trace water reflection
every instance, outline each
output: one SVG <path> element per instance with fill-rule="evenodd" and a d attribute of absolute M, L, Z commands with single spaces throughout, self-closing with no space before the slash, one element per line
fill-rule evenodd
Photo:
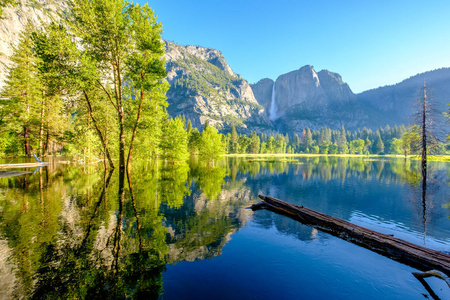
<path fill-rule="evenodd" d="M 269 194 L 287 201 L 294 202 L 375 229 L 397 231 L 408 238 L 410 232 L 423 233 L 423 242 L 441 250 L 450 239 L 448 225 L 450 212 L 448 200 L 448 171 L 446 163 L 429 163 L 427 189 L 422 185 L 418 162 L 401 159 L 383 159 L 320 157 L 306 157 L 294 159 L 261 159 L 227 158 L 214 166 L 195 160 L 187 164 L 143 163 L 136 166 L 130 174 L 116 172 L 103 172 L 102 166 L 76 167 L 65 165 L 40 169 L 34 174 L 0 179 L 0 267 L 5 271 L 0 276 L 0 293 L 8 298 L 34 297 L 69 298 L 156 298 L 163 294 L 163 273 L 167 265 L 183 261 L 196 261 L 220 256 L 224 247 L 234 233 L 251 221 L 262 229 L 276 228 L 277 232 L 308 242 L 318 238 L 315 229 L 268 211 L 260 211 L 254 214 L 245 208 L 256 201 L 257 193 Z M 384 224 L 396 224 L 386 229 Z"/>

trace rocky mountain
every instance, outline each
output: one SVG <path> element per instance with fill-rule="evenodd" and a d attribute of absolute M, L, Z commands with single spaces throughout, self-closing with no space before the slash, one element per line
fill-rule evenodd
<path fill-rule="evenodd" d="M 233 72 L 220 51 L 213 49 L 196 46 L 183 46 L 170 42 L 166 42 L 166 66 L 168 73 L 167 79 L 171 86 L 167 94 L 169 104 L 168 111 L 171 116 L 184 115 L 191 120 L 193 126 L 200 128 L 207 121 L 218 129 L 227 131 L 234 124 L 240 132 L 251 132 L 249 131 L 266 132 L 272 130 L 272 125 L 265 112 L 263 106 L 259 105 L 248 82 Z"/>
<path fill-rule="evenodd" d="M 349 86 L 344 82 L 339 74 L 323 70 L 317 73 L 312 66 L 307 65 L 299 69 L 280 76 L 274 81 L 270 79 L 263 79 L 252 86 L 257 100 L 263 106 L 269 114 L 269 118 L 274 121 L 279 131 L 297 132 L 306 127 L 313 129 L 317 129 L 324 125 L 334 128 L 338 128 L 343 124 L 348 128 L 359 128 L 365 126 L 367 122 L 367 117 L 359 106 L 355 95 L 351 90 Z"/>
<path fill-rule="evenodd" d="M 14 46 L 16 46 L 19 40 L 20 33 L 29 22 L 36 28 L 40 28 L 43 24 L 58 20 L 60 19 L 60 14 L 64 12 L 67 8 L 67 4 L 63 1 L 43 0 L 20 0 L 19 6 L 14 7 L 8 6 L 4 7 L 2 19 L 0 19 L 0 90 L 2 89 L 7 73 L 6 75 L 7 68 L 10 64 L 9 58 L 13 52 Z"/>
<path fill-rule="evenodd" d="M 423 87 L 424 82 L 429 89 L 428 97 L 434 102 L 433 106 L 439 113 L 448 111 L 447 103 L 450 103 L 450 68 L 443 68 L 415 75 L 397 84 L 381 87 L 363 92 L 357 95 L 358 102 L 362 104 L 368 112 L 372 112 L 377 115 L 377 119 L 372 121 L 374 125 L 379 124 L 408 124 L 413 121 L 411 118 L 416 108 L 417 99 L 423 96 Z"/>
<path fill-rule="evenodd" d="M 166 42 L 166 64 L 168 75 L 167 79 L 171 85 L 167 94 L 169 103 L 168 111 L 171 116 L 184 115 L 191 120 L 193 126 L 201 128 L 206 121 L 223 131 L 228 131 L 233 124 L 240 133 L 277 131 L 284 132 L 299 132 L 304 128 L 318 129 L 323 126 L 338 129 L 342 125 L 351 130 L 359 129 L 363 127 L 376 128 L 380 126 L 412 123 L 408 117 L 413 113 L 415 102 L 425 81 L 437 103 L 436 107 L 439 112 L 448 111 L 446 106 L 450 99 L 450 68 L 444 68 L 419 74 L 394 85 L 381 87 L 355 95 L 339 74 L 324 70 L 317 72 L 309 65 L 280 76 L 275 81 L 265 78 L 252 85 L 231 69 L 221 52 L 214 49 L 197 46 L 183 46 L 170 42 Z M 10 55 L 18 41 L 20 33 L 28 22 L 38 28 L 43 24 L 60 18 L 67 8 L 65 1 L 49 0 L 20 0 L 20 6 L 4 8 L 3 18 L 0 22 L 0 90 L 3 86 Z"/>
<path fill-rule="evenodd" d="M 304 128 L 318 129 L 323 126 L 338 129 L 342 124 L 348 129 L 354 130 L 366 127 L 375 129 L 381 126 L 390 125 L 409 124 L 414 121 L 411 117 L 416 109 L 415 103 L 423 92 L 424 81 L 430 90 L 429 95 L 435 102 L 434 108 L 440 113 L 449 110 L 446 106 L 450 101 L 450 68 L 444 68 L 415 75 L 397 84 L 366 91 L 355 95 L 339 74 L 324 70 L 316 72 L 312 66 L 305 66 L 297 70 L 281 75 L 274 81 L 266 78 L 252 85 L 255 96 L 259 103 L 264 106 L 269 117 L 275 124 L 278 131 L 285 132 L 298 132 Z"/>

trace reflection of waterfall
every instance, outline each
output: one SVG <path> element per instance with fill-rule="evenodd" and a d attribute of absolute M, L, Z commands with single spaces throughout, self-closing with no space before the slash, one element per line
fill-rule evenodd
<path fill-rule="evenodd" d="M 275 120 L 277 118 L 276 113 L 278 112 L 276 112 L 275 95 L 276 97 L 275 81 L 273 84 L 272 92 L 271 107 L 270 105 L 269 119 L 271 120 Z"/>

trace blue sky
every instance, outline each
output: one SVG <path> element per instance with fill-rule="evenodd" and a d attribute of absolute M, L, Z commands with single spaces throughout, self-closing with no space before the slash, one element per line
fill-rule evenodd
<path fill-rule="evenodd" d="M 312 0 L 308 1 L 280 0 L 275 1 L 257 0 L 151 0 L 148 5 L 153 8 L 164 28 L 163 38 L 184 45 L 196 45 L 214 48 L 220 50 L 233 70 L 252 83 L 266 77 L 275 79 L 280 75 L 307 65 L 313 65 L 316 71 L 326 69 L 340 74 L 355 93 L 380 86 L 396 83 L 415 74 L 443 67 L 450 67 L 450 1 L 382 0 Z"/>

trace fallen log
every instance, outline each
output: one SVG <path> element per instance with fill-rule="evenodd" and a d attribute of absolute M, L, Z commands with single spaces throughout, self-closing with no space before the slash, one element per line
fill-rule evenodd
<path fill-rule="evenodd" d="M 380 233 L 351 223 L 301 206 L 291 204 L 269 196 L 258 195 L 264 202 L 266 208 L 272 211 L 286 215 L 305 224 L 315 225 L 318 229 L 388 257 L 395 260 L 409 265 L 423 271 L 437 270 L 443 272 L 446 276 L 450 276 L 450 255 L 420 246 L 389 235 Z M 260 204 L 257 204 L 253 209 L 261 209 Z"/>
<path fill-rule="evenodd" d="M 25 168 L 29 168 L 41 166 L 47 166 L 50 164 L 46 162 L 39 163 L 39 162 L 37 163 L 23 163 L 5 164 L 0 164 L 0 169 L 8 169 Z"/>

